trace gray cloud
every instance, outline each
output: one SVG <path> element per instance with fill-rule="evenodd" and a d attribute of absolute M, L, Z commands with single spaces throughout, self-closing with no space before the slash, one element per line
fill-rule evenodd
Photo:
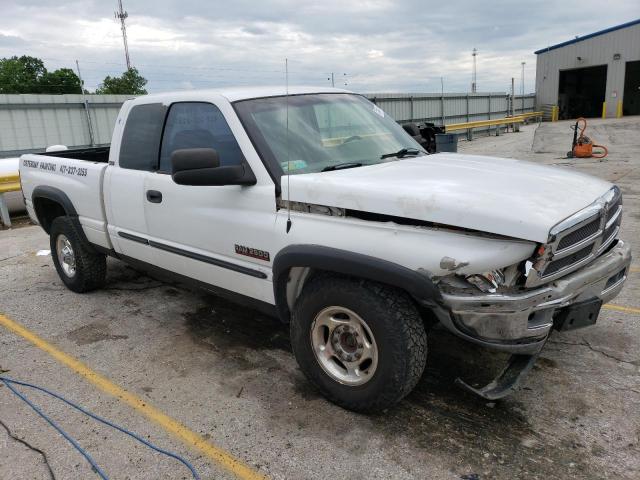
<path fill-rule="evenodd" d="M 441 75 L 448 91 L 468 91 L 471 74 L 471 48 L 478 48 L 478 82 L 480 91 L 506 91 L 513 76 L 519 82 L 521 60 L 526 62 L 525 78 L 528 91 L 533 91 L 536 49 L 633 19 L 638 15 L 637 0 L 615 0 L 603 7 L 601 1 L 564 2 L 544 1 L 519 3 L 501 0 L 485 4 L 468 1 L 437 3 L 414 0 L 331 0 L 317 1 L 269 0 L 260 2 L 241 0 L 231 2 L 190 0 L 123 0 L 129 13 L 128 28 L 132 61 L 148 79 L 150 91 L 237 85 L 278 84 L 284 81 L 284 57 L 290 58 L 291 83 L 326 84 L 330 72 L 335 72 L 341 87 L 345 77 L 349 88 L 359 91 L 439 91 Z M 108 74 L 117 74 L 123 70 L 124 59 L 119 28 L 112 16 L 116 3 L 93 0 L 3 0 L 4 22 L 0 23 L 0 56 L 28 54 L 42 57 L 49 68 L 72 65 L 79 58 L 87 86 L 94 87 Z"/>
<path fill-rule="evenodd" d="M 18 36 L 10 35 L 5 35 L 0 33 L 0 48 L 4 48 L 23 47 L 27 45 L 27 42 L 22 38 Z"/>

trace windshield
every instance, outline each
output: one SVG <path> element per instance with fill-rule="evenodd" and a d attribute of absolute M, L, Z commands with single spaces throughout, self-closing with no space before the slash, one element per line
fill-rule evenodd
<path fill-rule="evenodd" d="M 285 97 L 272 97 L 236 102 L 235 107 L 258 152 L 275 171 L 277 178 L 286 173 L 295 174 L 318 172 L 340 168 L 346 168 L 392 161 L 404 156 L 425 154 L 424 149 L 381 109 L 361 96 L 349 94 L 314 94 Z M 289 134 L 287 136 L 287 102 Z"/>

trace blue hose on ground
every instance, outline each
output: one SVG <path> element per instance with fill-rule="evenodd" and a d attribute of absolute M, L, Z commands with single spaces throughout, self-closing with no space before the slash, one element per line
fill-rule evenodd
<path fill-rule="evenodd" d="M 95 420 L 123 433 L 133 438 L 153 450 L 174 459 L 178 461 L 188 468 L 195 480 L 201 480 L 195 469 L 188 461 L 176 454 L 160 448 L 151 443 L 138 435 L 99 416 L 70 401 L 58 394 L 39 386 L 19 381 L 6 377 L 0 376 L 0 381 L 6 385 L 14 394 L 26 403 L 40 416 L 63 436 L 78 452 L 82 454 L 91 465 L 94 471 L 104 480 L 108 480 L 107 476 L 99 467 L 90 455 L 71 437 L 39 408 L 14 387 L 13 385 L 18 385 L 37 390 L 57 399 Z"/>
<path fill-rule="evenodd" d="M 19 383 L 5 377 L 0 377 L 0 379 L 12 392 L 26 403 L 40 416 L 62 435 L 66 440 L 72 444 L 74 448 L 80 452 L 91 465 L 94 471 L 104 480 L 108 480 L 108 478 L 105 474 L 99 467 L 90 455 L 71 437 L 63 430 L 51 419 L 46 416 L 36 405 L 31 402 L 21 393 L 10 384 L 15 383 Z"/>

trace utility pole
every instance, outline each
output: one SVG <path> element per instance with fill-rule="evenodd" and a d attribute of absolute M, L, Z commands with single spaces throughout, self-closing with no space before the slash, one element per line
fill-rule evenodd
<path fill-rule="evenodd" d="M 477 49 L 473 47 L 472 55 L 473 59 L 472 80 L 471 87 L 471 91 L 472 93 L 476 93 L 477 89 L 477 78 L 476 63 Z"/>
<path fill-rule="evenodd" d="M 120 20 L 125 52 L 126 64 L 128 70 L 131 69 L 131 65 L 128 47 L 128 43 L 126 29 L 126 25 L 125 21 L 128 17 L 128 14 L 123 8 L 122 0 L 118 0 L 118 11 L 114 12 L 115 18 Z"/>
<path fill-rule="evenodd" d="M 510 112 L 510 116 L 515 116 L 515 80 L 513 76 L 511 79 L 511 93 Z"/>
<path fill-rule="evenodd" d="M 328 80 L 332 81 L 331 82 L 332 87 L 335 87 L 335 76 L 334 72 L 331 72 L 330 75 L 331 76 L 326 79 Z M 347 77 L 347 73 L 342 73 L 343 77 L 344 85 L 347 86 L 348 84 Z"/>
<path fill-rule="evenodd" d="M 444 96 L 444 83 L 442 75 L 440 78 L 441 82 L 441 125 L 444 126 L 445 124 L 445 117 Z"/>
<path fill-rule="evenodd" d="M 86 116 L 89 135 L 90 140 L 90 144 L 92 147 L 95 146 L 95 142 L 92 123 L 89 109 L 89 105 L 85 95 L 84 87 L 84 83 L 82 79 L 78 60 L 76 60 L 76 65 L 79 81 L 80 79 L 80 85 L 83 102 L 85 112 Z"/>
<path fill-rule="evenodd" d="M 521 62 L 522 69 L 521 74 L 521 92 L 522 98 L 521 96 L 522 104 L 522 113 L 524 113 L 524 101 L 525 103 L 524 96 L 525 89 L 524 76 L 524 70 L 526 62 L 522 61 L 524 62 Z"/>

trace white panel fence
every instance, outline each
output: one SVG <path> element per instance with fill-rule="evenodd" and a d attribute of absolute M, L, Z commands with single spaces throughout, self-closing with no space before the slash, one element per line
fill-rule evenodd
<path fill-rule="evenodd" d="M 108 144 L 121 105 L 130 96 L 122 95 L 86 95 L 86 104 L 82 95 L 14 95 L 0 94 L 0 158 L 17 156 L 23 153 L 42 151 L 49 145 L 61 144 L 73 147 Z M 515 114 L 534 111 L 536 95 L 516 96 L 513 100 L 505 93 L 490 93 L 460 94 L 453 93 L 435 94 L 417 93 L 413 94 L 383 93 L 366 95 L 394 119 L 402 123 L 415 121 L 422 122 L 432 122 L 438 125 L 506 117 L 513 109 Z"/>

